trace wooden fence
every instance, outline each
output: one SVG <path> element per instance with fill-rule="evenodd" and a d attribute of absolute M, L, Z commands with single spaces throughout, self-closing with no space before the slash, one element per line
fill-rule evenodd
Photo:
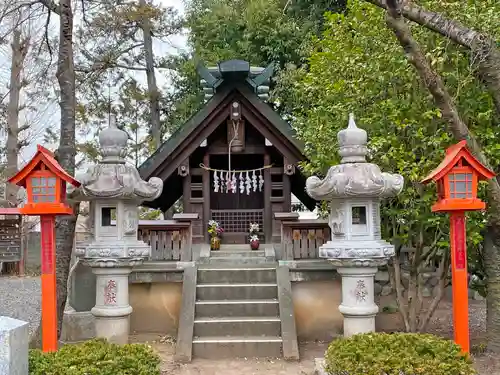
<path fill-rule="evenodd" d="M 275 215 L 276 220 L 281 220 L 281 258 L 284 260 L 315 259 L 319 259 L 319 247 L 330 239 L 330 230 L 327 220 L 313 219 L 315 220 L 298 220 L 298 215 L 282 215 Z"/>
<path fill-rule="evenodd" d="M 174 220 L 139 220 L 138 238 L 151 246 L 151 256 L 150 260 L 155 261 L 192 261 L 192 225 L 191 221 L 196 218 L 191 214 L 179 214 L 174 216 Z M 198 214 L 194 214 L 197 218 Z"/>

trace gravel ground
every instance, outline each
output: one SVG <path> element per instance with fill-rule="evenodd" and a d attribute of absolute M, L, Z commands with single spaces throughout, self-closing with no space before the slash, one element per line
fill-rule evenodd
<path fill-rule="evenodd" d="M 30 323 L 29 329 L 31 335 L 37 327 L 40 321 L 41 309 L 40 305 L 41 301 L 41 292 L 40 277 L 16 277 L 0 276 L 0 315 L 23 320 Z"/>
<path fill-rule="evenodd" d="M 431 319 L 428 329 L 429 332 L 438 335 L 446 337 L 453 337 L 453 331 L 452 308 L 452 303 L 448 301 L 442 301 L 439 306 L 439 307 Z M 471 340 L 473 344 L 478 344 L 485 335 L 486 329 L 486 301 L 469 301 L 469 323 Z"/>

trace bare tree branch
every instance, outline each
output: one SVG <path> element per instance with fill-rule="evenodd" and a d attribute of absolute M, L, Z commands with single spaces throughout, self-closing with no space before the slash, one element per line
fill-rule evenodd
<path fill-rule="evenodd" d="M 14 14 L 19 12 L 25 8 L 29 8 L 39 3 L 39 0 L 34 0 L 36 1 L 26 2 L 22 2 L 22 1 L 18 3 L 16 1 L 16 6 L 15 6 L 11 8 L 7 3 L 5 6 L 5 10 L 1 13 L 0 18 L 0 23 L 2 23 L 3 19 L 11 16 Z M 13 29 L 17 27 L 19 25 L 17 24 L 13 25 Z"/>
<path fill-rule="evenodd" d="M 387 0 L 387 8 L 388 8 L 386 20 L 388 26 L 394 33 L 404 50 L 408 61 L 414 66 L 422 81 L 432 95 L 436 104 L 441 110 L 443 118 L 447 121 L 449 129 L 457 140 L 467 140 L 469 146 L 483 164 L 489 166 L 489 163 L 476 139 L 460 116 L 457 108 L 453 100 L 440 77 L 431 66 L 420 47 L 413 37 L 409 28 L 402 17 L 401 11 L 396 0 Z M 500 185 L 496 179 L 491 179 L 489 183 L 493 191 L 495 191 L 500 204 Z"/>
<path fill-rule="evenodd" d="M 500 114 L 500 51 L 496 46 L 496 41 L 490 36 L 468 27 L 439 13 L 429 11 L 408 1 L 404 1 L 404 4 L 398 4 L 398 11 L 406 18 L 442 35 L 443 36 L 466 48 L 472 52 L 479 68 L 478 76 L 486 85 L 493 98 L 497 113 Z M 395 0 L 365 0 L 377 6 L 387 10 L 389 3 Z"/>
<path fill-rule="evenodd" d="M 449 265 L 449 257 L 448 252 L 444 252 L 440 261 L 438 269 L 439 282 L 437 286 L 437 292 L 433 300 L 427 310 L 425 316 L 421 319 L 418 331 L 420 332 L 424 332 L 431 318 L 438 306 L 443 296 L 445 287 L 446 287 L 447 272 Z"/>
<path fill-rule="evenodd" d="M 48 31 L 49 31 L 49 28 L 51 16 L 51 11 L 49 10 L 48 9 L 47 16 L 44 31 L 44 40 L 47 46 L 49 54 L 49 55 L 52 62 L 52 50 L 50 46 Z M 41 48 L 41 44 L 39 50 L 40 53 Z"/>
<path fill-rule="evenodd" d="M 120 68 L 128 70 L 142 71 L 146 71 L 146 68 L 137 66 L 129 66 L 121 64 L 111 63 L 107 64 L 103 64 L 101 65 L 95 64 L 90 67 L 76 66 L 75 68 L 75 72 L 83 73 L 87 73 L 100 72 L 110 69 L 116 68 Z"/>
<path fill-rule="evenodd" d="M 42 4 L 48 9 L 52 12 L 56 13 L 56 14 L 60 15 L 61 13 L 60 5 L 51 0 L 38 0 L 38 2 Z"/>

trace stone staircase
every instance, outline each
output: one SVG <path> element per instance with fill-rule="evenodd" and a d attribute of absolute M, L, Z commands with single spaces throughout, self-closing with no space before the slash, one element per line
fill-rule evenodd
<path fill-rule="evenodd" d="M 282 323 L 280 317 L 280 304 L 278 296 L 277 263 L 265 257 L 265 251 L 251 251 L 225 247 L 218 251 L 211 252 L 210 258 L 198 266 L 197 275 L 196 294 L 192 349 L 193 358 L 224 358 L 283 357 Z"/>

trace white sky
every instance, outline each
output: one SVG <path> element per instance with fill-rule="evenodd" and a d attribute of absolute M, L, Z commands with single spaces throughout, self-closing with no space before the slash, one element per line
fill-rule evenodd
<path fill-rule="evenodd" d="M 42 119 L 37 122 L 37 129 L 32 129 L 35 138 L 30 145 L 23 149 L 20 156 L 20 164 L 28 160 L 33 155 L 36 150 L 36 144 L 41 143 L 45 127 L 51 126 L 58 129 L 60 121 L 59 105 L 55 104 L 48 107 L 40 108 Z M 186 35 L 179 34 L 170 38 L 169 43 L 163 43 L 155 40 L 154 45 L 154 52 L 156 56 L 162 56 L 175 53 L 178 51 L 186 49 Z M 9 49 L 7 44 L 0 52 L 0 96 L 8 90 L 9 71 L 11 60 Z M 177 9 L 180 13 L 184 13 L 184 5 L 181 0 L 154 0 L 166 6 L 171 6 Z M 156 74 L 159 87 L 164 90 L 168 88 L 168 83 L 163 74 Z M 137 78 L 139 81 L 146 82 L 145 75 L 141 77 L 140 72 Z M 0 132 L 0 141 L 4 141 L 6 136 L 5 132 Z M 57 26 L 57 19 L 53 16 L 52 21 Z M 22 115 L 20 119 L 22 125 L 23 119 Z"/>

